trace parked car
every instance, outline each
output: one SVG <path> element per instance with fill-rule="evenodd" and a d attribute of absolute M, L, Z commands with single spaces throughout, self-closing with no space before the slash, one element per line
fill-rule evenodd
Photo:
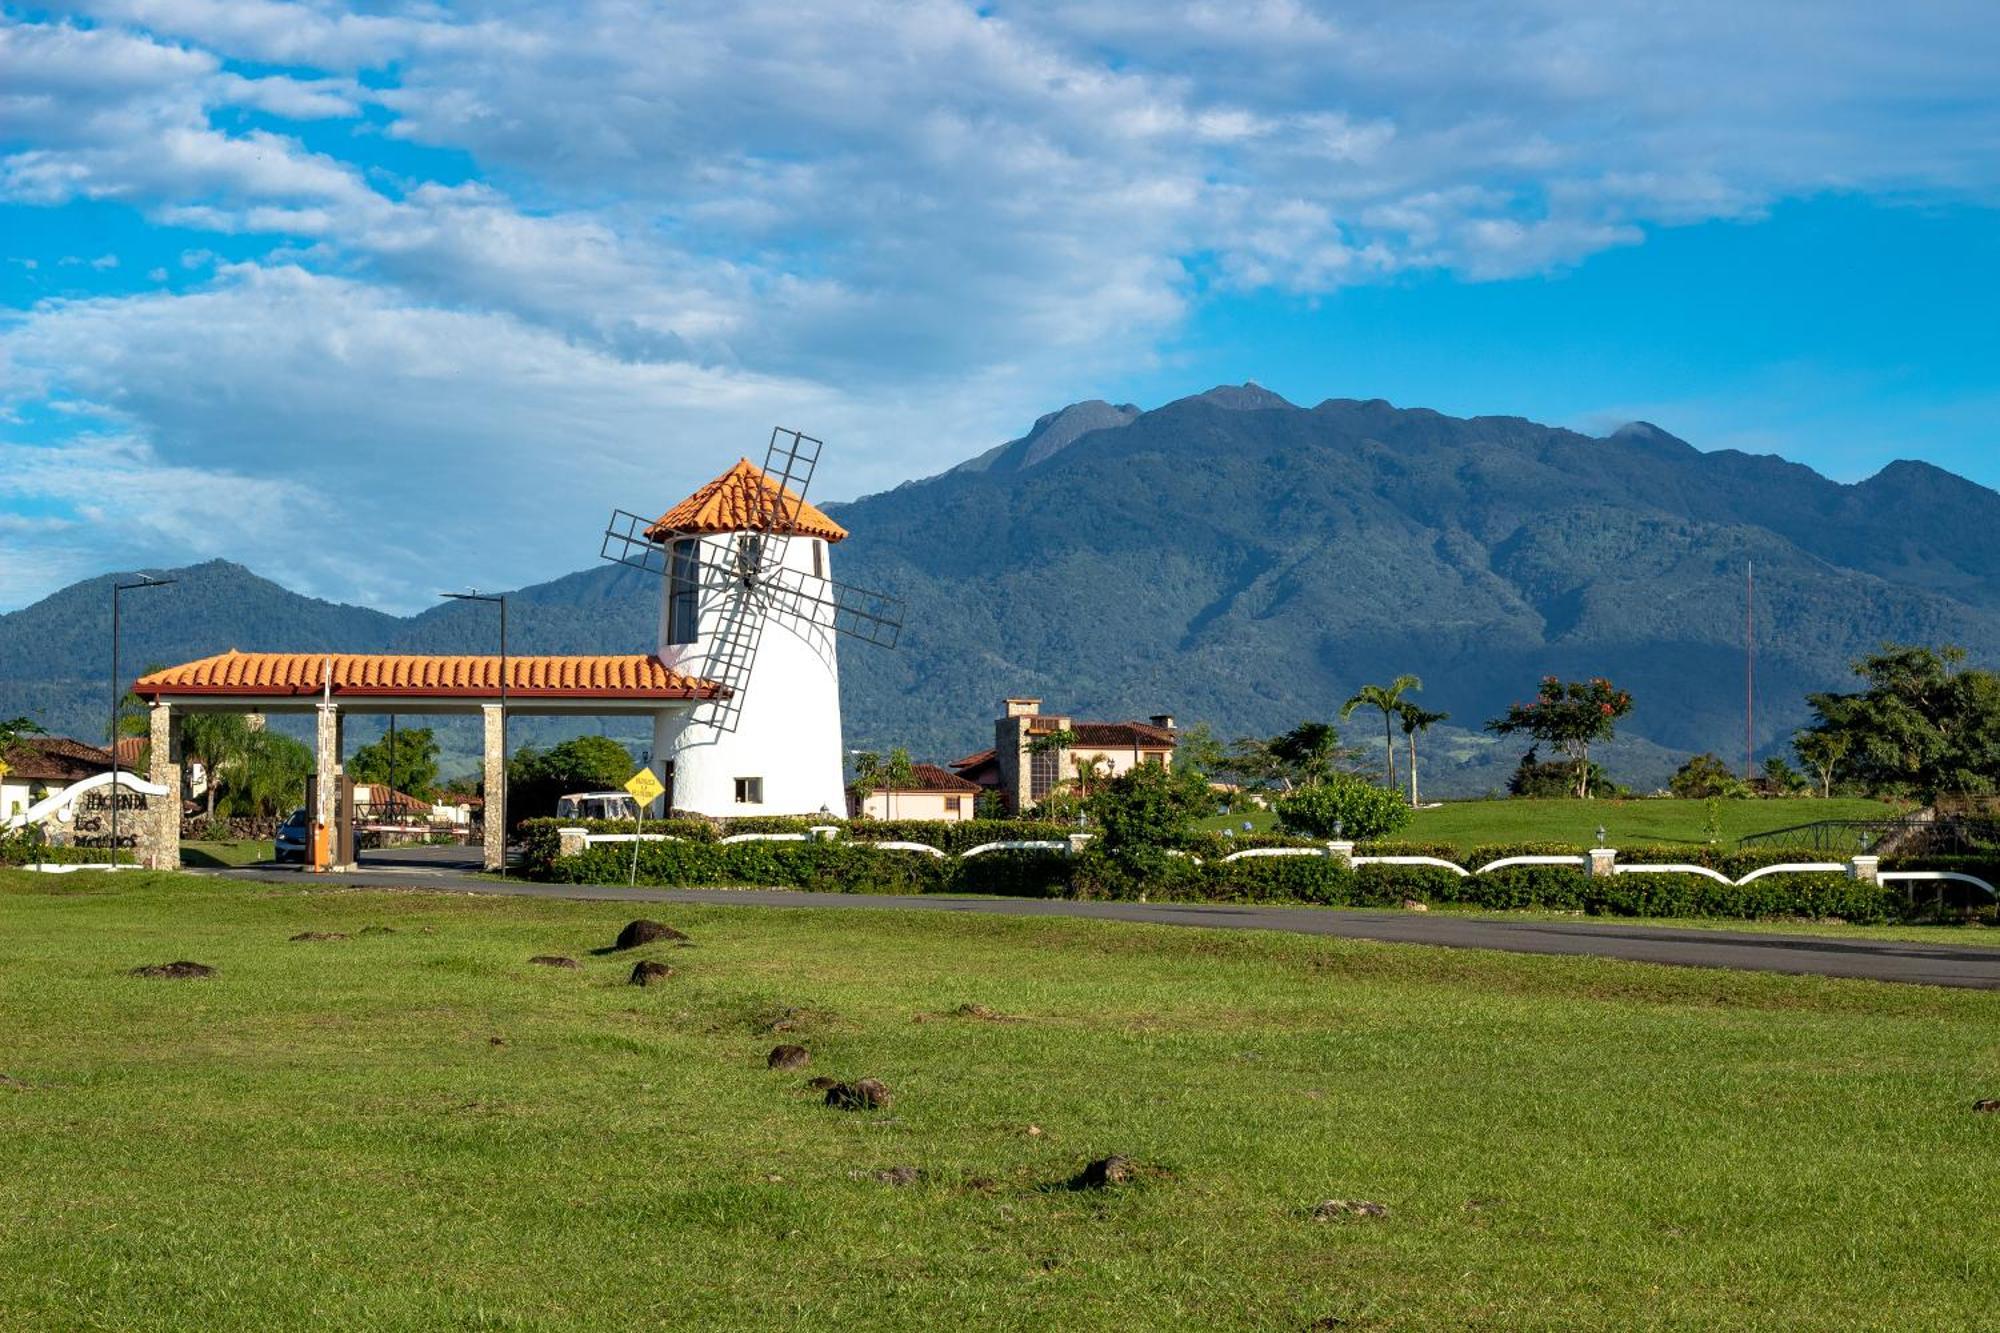
<path fill-rule="evenodd" d="M 635 797 L 621 790 L 600 792 L 576 793 L 560 796 L 555 816 L 561 819 L 601 820 L 637 820 L 639 810 Z"/>
<path fill-rule="evenodd" d="M 295 861 L 302 865 L 306 862 L 309 848 L 310 828 L 307 809 L 299 808 L 278 828 L 274 842 L 273 859 L 280 863 Z"/>

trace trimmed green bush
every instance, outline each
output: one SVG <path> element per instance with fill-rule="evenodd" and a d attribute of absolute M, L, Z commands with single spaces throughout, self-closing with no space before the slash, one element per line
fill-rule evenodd
<path fill-rule="evenodd" d="M 1413 814 L 1400 794 L 1351 775 L 1335 774 L 1326 780 L 1301 789 L 1277 800 L 1272 806 L 1284 832 L 1328 839 L 1339 837 L 1356 840 L 1382 837 L 1399 831 L 1408 824 Z"/>
<path fill-rule="evenodd" d="M 114 854 L 106 848 L 45 845 L 37 845 L 26 836 L 0 837 L 0 866 L 12 866 L 40 864 L 136 864 L 135 854 L 128 850 Z"/>

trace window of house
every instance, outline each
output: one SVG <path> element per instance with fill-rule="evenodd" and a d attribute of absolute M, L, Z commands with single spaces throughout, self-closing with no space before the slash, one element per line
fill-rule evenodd
<path fill-rule="evenodd" d="M 947 796 L 944 801 L 946 813 L 956 816 L 962 812 L 962 798 L 958 796 Z"/>
<path fill-rule="evenodd" d="M 668 607 L 667 642 L 671 644 L 694 643 L 698 636 L 698 599 L 700 576 L 699 539 L 687 538 L 674 542 L 670 548 L 668 573 L 670 582 Z"/>
<path fill-rule="evenodd" d="M 752 581 L 760 571 L 764 557 L 764 539 L 760 534 L 746 533 L 739 538 L 737 549 L 737 573 L 746 582 Z"/>
<path fill-rule="evenodd" d="M 1157 766 L 1164 765 L 1166 761 L 1166 755 L 1162 752 L 1155 751 L 1144 754 L 1144 762 Z"/>
<path fill-rule="evenodd" d="M 1031 753 L 1030 758 L 1030 800 L 1036 802 L 1043 800 L 1054 790 L 1060 780 L 1062 755 L 1058 750 L 1050 749 Z"/>
<path fill-rule="evenodd" d="M 761 777 L 739 777 L 734 780 L 735 784 L 735 801 L 739 804 L 763 804 L 763 782 Z"/>

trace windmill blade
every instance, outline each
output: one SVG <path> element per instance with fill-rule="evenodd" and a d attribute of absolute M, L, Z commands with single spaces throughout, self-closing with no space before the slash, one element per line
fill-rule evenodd
<path fill-rule="evenodd" d="M 762 585 L 774 612 L 801 618 L 872 645 L 893 649 L 897 646 L 904 619 L 904 602 L 899 598 L 826 578 L 817 578 L 789 568 L 767 571 Z"/>
<path fill-rule="evenodd" d="M 668 563 L 668 549 L 665 543 L 652 541 L 645 534 L 655 521 L 620 509 L 614 509 L 605 529 L 600 554 L 603 559 L 657 575 L 665 575 Z"/>
<path fill-rule="evenodd" d="M 787 428 L 775 427 L 772 432 L 763 469 L 765 475 L 778 486 L 778 492 L 767 506 L 771 511 L 762 527 L 766 532 L 787 530 L 795 526 L 812 480 L 823 445 L 821 440 Z"/>

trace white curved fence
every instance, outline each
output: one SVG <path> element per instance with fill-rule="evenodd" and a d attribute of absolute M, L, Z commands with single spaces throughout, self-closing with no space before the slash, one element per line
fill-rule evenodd
<path fill-rule="evenodd" d="M 1980 878 L 1960 871 L 1873 871 L 1874 858 L 1860 858 L 1854 863 L 1822 862 L 1781 863 L 1759 867 L 1734 880 L 1710 867 L 1689 863 L 1608 863 L 1611 874 L 1679 874 L 1705 877 L 1728 887 L 1742 887 L 1767 876 L 1785 874 L 1844 873 L 1885 883 L 1950 882 L 1969 884 L 2000 902 L 2000 889 Z M 1342 844 L 1245 848 L 1219 858 L 1225 864 L 1249 859 L 1295 857 L 1339 857 L 1356 867 L 1368 865 L 1428 866 L 1448 870 L 1463 878 L 1514 867 L 1561 866 L 1590 869 L 1590 855 L 1524 855 L 1499 858 L 1473 870 L 1443 858 L 1413 855 L 1357 856 L 1341 850 Z M 1073 853 L 1076 849 L 1071 842 L 1054 840 L 1020 840 L 983 843 L 956 854 L 962 860 L 994 852 L 1023 851 Z M 743 833 L 719 839 L 717 846 L 756 842 L 805 842 L 819 840 L 831 829 L 817 829 L 810 833 Z M 663 834 L 591 833 L 576 839 L 583 845 L 685 841 L 680 836 Z M 911 852 L 948 860 L 952 854 L 929 844 L 912 841 L 873 841 L 849 839 L 850 845 Z M 41 867 L 51 873 L 97 867 Z M 1168 854 L 1186 857 L 1187 853 L 1171 849 Z M 562 832 L 583 835 L 579 828 Z"/>
<path fill-rule="evenodd" d="M 1879 873 L 1878 878 L 1883 881 L 1935 882 L 1942 881 L 1966 883 L 1980 889 L 2000 903 L 2000 891 L 1996 891 L 1995 886 L 1980 878 L 1963 872 L 1951 871 L 1893 871 Z"/>

